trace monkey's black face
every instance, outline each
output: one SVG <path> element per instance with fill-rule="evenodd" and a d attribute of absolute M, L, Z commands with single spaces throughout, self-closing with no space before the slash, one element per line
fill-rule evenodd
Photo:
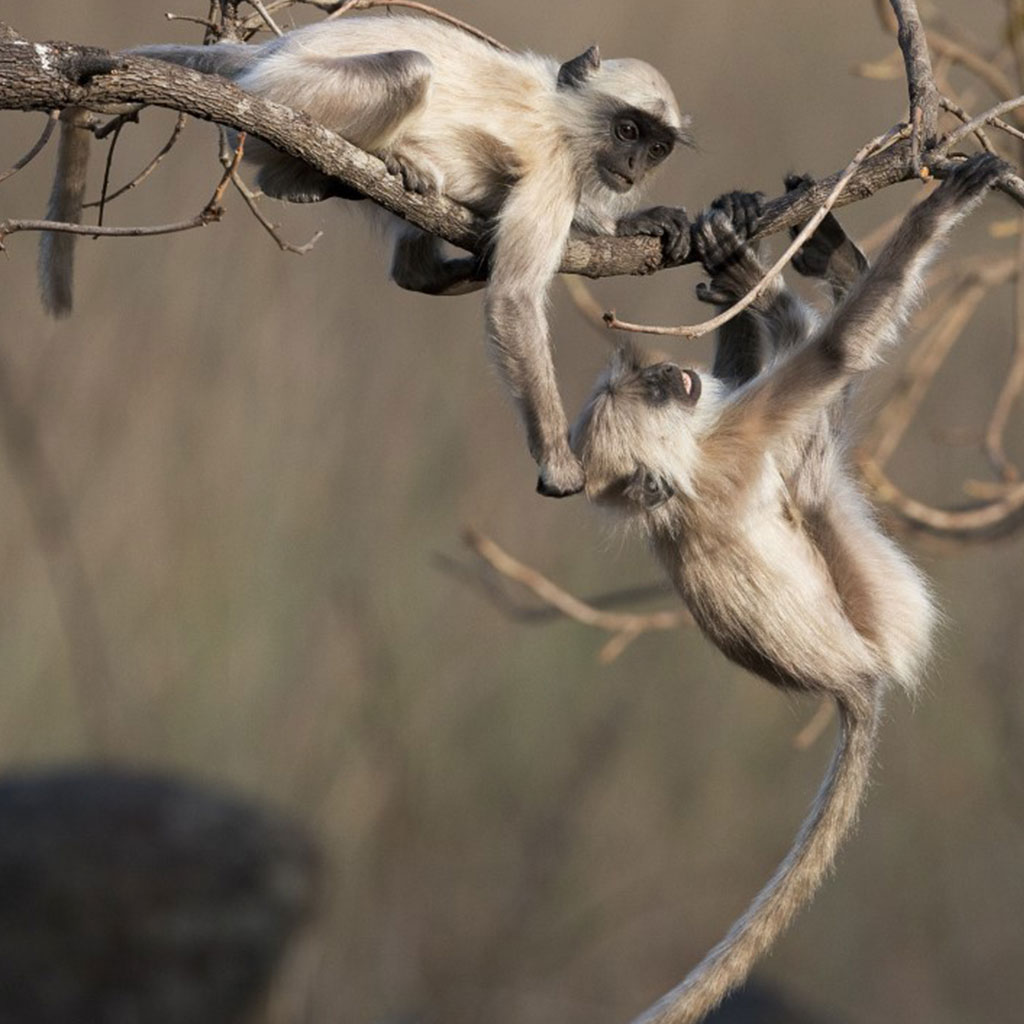
<path fill-rule="evenodd" d="M 652 407 L 663 406 L 671 401 L 690 406 L 697 404 L 701 393 L 701 378 L 695 371 L 684 369 L 671 362 L 662 362 L 644 368 L 638 375 L 638 380 L 645 403 Z"/>
<path fill-rule="evenodd" d="M 676 141 L 676 133 L 662 121 L 636 108 L 620 107 L 610 113 L 608 127 L 609 138 L 605 146 L 598 151 L 597 166 L 599 177 L 605 186 L 618 193 L 626 193 L 642 182 L 649 172 L 668 157 Z"/>

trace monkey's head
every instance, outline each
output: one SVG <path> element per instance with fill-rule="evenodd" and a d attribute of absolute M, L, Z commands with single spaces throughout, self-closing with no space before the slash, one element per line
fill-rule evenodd
<path fill-rule="evenodd" d="M 596 503 L 614 506 L 627 513 L 653 513 L 665 507 L 673 497 L 691 495 L 700 437 L 710 420 L 715 380 L 654 356 L 629 342 L 619 348 L 570 431 L 570 444 L 584 467 L 587 497 Z"/>
<path fill-rule="evenodd" d="M 690 144 L 689 119 L 682 116 L 670 85 L 657 70 L 645 62 L 633 59 L 601 60 L 597 46 L 592 46 L 581 55 L 560 66 L 557 79 L 558 92 L 571 112 L 569 135 L 577 138 L 592 181 L 616 195 L 628 193 L 642 183 L 647 176 L 667 158 L 677 144 Z"/>

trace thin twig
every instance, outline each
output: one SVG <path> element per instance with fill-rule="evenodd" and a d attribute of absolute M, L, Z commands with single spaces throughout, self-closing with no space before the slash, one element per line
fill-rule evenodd
<path fill-rule="evenodd" d="M 964 138 L 973 133 L 980 127 L 1005 113 L 1018 108 L 1024 105 L 1024 95 L 1019 95 L 1001 102 L 971 119 L 942 138 L 936 148 L 936 152 L 941 154 L 946 152 Z"/>
<path fill-rule="evenodd" d="M 1004 445 L 1004 435 L 1012 410 L 1024 386 L 1024 214 L 1022 214 L 1017 254 L 1015 301 L 1016 320 L 1014 342 L 1014 354 L 1011 366 L 995 403 L 984 437 L 984 449 L 993 467 L 1004 482 L 1016 482 L 1020 475 L 1018 469 L 1007 457 Z"/>
<path fill-rule="evenodd" d="M 605 314 L 605 323 L 609 328 L 651 334 L 697 338 L 711 332 L 731 320 L 755 301 L 784 269 L 793 256 L 817 228 L 833 206 L 859 166 L 867 159 L 910 133 L 910 129 L 906 124 L 895 126 L 869 142 L 860 149 L 841 174 L 825 201 L 802 227 L 786 250 L 753 288 L 721 314 L 699 324 L 670 327 L 643 325 L 620 321 L 612 310 Z"/>
<path fill-rule="evenodd" d="M 10 219 L 0 223 L 0 252 L 4 249 L 3 243 L 7 236 L 24 231 L 48 231 L 87 235 L 98 237 L 141 237 L 175 233 L 205 226 L 221 219 L 224 211 L 206 208 L 197 215 L 187 220 L 160 225 L 144 226 L 106 227 L 45 220 L 21 219 Z"/>
<path fill-rule="evenodd" d="M 543 602 L 576 622 L 611 633 L 612 637 L 599 654 L 600 661 L 605 664 L 615 659 L 633 639 L 647 632 L 673 630 L 693 620 L 684 610 L 655 612 L 644 615 L 599 610 L 569 593 L 536 570 L 520 562 L 501 548 L 492 540 L 472 528 L 463 530 L 463 542 L 501 575 L 522 585 Z"/>
<path fill-rule="evenodd" d="M 947 96 L 943 95 L 939 100 L 940 106 L 957 117 L 964 123 L 968 123 L 970 118 L 966 111 Z M 986 152 L 994 154 L 995 150 L 983 129 L 978 128 L 973 132 L 979 143 Z M 1000 122 L 1004 127 L 1009 128 L 1004 122 Z"/>
<path fill-rule="evenodd" d="M 224 192 L 242 157 L 245 133 L 240 133 L 238 146 L 231 164 L 225 171 L 208 202 L 196 216 L 187 220 L 163 225 L 149 226 L 105 227 L 56 221 L 11 219 L 0 223 L 0 252 L 4 249 L 4 241 L 8 235 L 23 231 L 51 231 L 100 237 L 138 237 L 174 233 L 201 227 L 220 220 L 224 213 L 221 203 Z"/>
<path fill-rule="evenodd" d="M 108 204 L 127 192 L 137 187 L 148 178 L 167 155 L 176 143 L 188 120 L 187 114 L 179 113 L 170 137 L 162 148 L 142 170 L 137 176 L 107 196 L 105 200 Z M 83 208 L 91 208 L 99 205 L 99 200 L 83 204 Z"/>
<path fill-rule="evenodd" d="M 587 285 L 580 277 L 573 275 L 562 275 L 561 279 L 576 309 L 588 325 L 600 334 L 602 338 L 606 343 L 610 342 L 610 337 L 604 325 L 604 309 L 594 296 Z"/>
<path fill-rule="evenodd" d="M 98 203 L 99 209 L 97 219 L 97 225 L 103 225 L 110 179 L 114 154 L 124 126 L 124 122 L 119 122 L 112 138 L 104 164 L 104 172 L 101 186 L 100 199 Z"/>
<path fill-rule="evenodd" d="M 196 24 L 202 26 L 211 32 L 215 32 L 220 28 L 215 22 L 205 19 L 193 16 L 175 14 L 171 12 L 165 12 L 164 16 L 167 21 L 181 21 Z"/>
<path fill-rule="evenodd" d="M 0 174 L 0 183 L 18 172 L 34 159 L 45 146 L 53 132 L 55 127 L 59 120 L 60 112 L 55 110 L 48 115 L 46 124 L 39 138 L 29 151 L 7 170 Z"/>
<path fill-rule="evenodd" d="M 256 10 L 260 15 L 267 26 L 275 35 L 279 37 L 284 35 L 283 31 L 279 28 L 261 0 L 247 0 Z"/>
<path fill-rule="evenodd" d="M 971 48 L 932 28 L 925 28 L 924 34 L 929 47 L 936 55 L 940 55 L 967 69 L 988 86 L 994 94 L 1003 99 L 1012 97 L 1016 91 L 1011 81 L 992 61 L 977 53 Z M 875 0 L 876 12 L 884 29 L 891 33 L 896 33 L 898 25 L 889 0 Z"/>
<path fill-rule="evenodd" d="M 249 188 L 237 172 L 232 175 L 232 183 L 243 199 L 247 206 L 258 222 L 270 235 L 281 250 L 300 255 L 304 255 L 313 249 L 325 232 L 317 230 L 308 242 L 302 245 L 291 243 L 280 236 L 278 226 L 268 220 L 258 206 L 258 194 Z"/>

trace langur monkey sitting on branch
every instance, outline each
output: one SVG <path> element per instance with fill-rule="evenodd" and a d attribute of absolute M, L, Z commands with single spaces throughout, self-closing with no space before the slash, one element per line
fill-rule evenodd
<path fill-rule="evenodd" d="M 555 380 L 545 307 L 548 289 L 571 233 L 660 236 L 667 260 L 678 263 L 689 249 L 689 227 L 684 210 L 662 207 L 635 213 L 639 186 L 688 134 L 669 83 L 653 67 L 637 59 L 601 60 L 596 47 L 565 63 L 528 53 L 507 53 L 449 24 L 418 16 L 358 17 L 313 24 L 257 46 L 223 43 L 210 46 L 153 45 L 129 52 L 228 77 L 242 89 L 305 112 L 361 148 L 379 156 L 411 191 L 439 191 L 495 221 L 487 258 L 445 256 L 440 240 L 381 210 L 393 234 L 392 278 L 402 287 L 432 294 L 460 294 L 487 285 L 485 311 L 491 352 L 524 420 L 530 452 L 540 467 L 539 492 L 560 497 L 583 489 L 583 472 L 568 443 L 568 426 Z M 265 194 L 294 202 L 362 198 L 342 183 L 255 139 L 249 139 L 244 154 L 259 167 L 257 182 Z M 79 220 L 89 133 L 66 111 L 59 169 L 50 211 L 50 219 Z M 71 236 L 44 238 L 40 262 L 44 305 L 58 316 L 71 310 Z"/>
<path fill-rule="evenodd" d="M 913 688 L 928 650 L 934 614 L 926 585 L 917 570 L 880 528 L 846 468 L 848 386 L 895 344 L 918 289 L 922 270 L 946 233 L 1008 169 L 998 158 L 983 154 L 959 164 L 931 195 L 909 212 L 874 266 L 852 281 L 866 261 L 830 216 L 793 261 L 799 270 L 827 278 L 840 302 L 821 324 L 780 282 L 722 330 L 711 375 L 649 358 L 633 347 L 621 349 L 572 429 L 572 443 L 584 466 L 588 497 L 615 508 L 637 522 L 702 630 L 728 657 L 783 689 L 831 697 L 839 709 L 840 735 L 829 771 L 791 851 L 741 918 L 684 981 L 639 1019 L 645 1024 L 694 1024 L 742 980 L 816 889 L 855 818 L 872 760 L 882 695 L 890 685 Z M 728 307 L 761 278 L 762 268 L 745 239 L 758 214 L 758 198 L 735 193 L 718 200 L 695 224 L 693 240 L 712 282 L 697 289 L 700 298 Z"/>

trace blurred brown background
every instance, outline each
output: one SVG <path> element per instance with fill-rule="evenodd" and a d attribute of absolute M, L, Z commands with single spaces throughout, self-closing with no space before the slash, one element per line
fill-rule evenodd
<path fill-rule="evenodd" d="M 730 665 L 693 631 L 641 638 L 608 668 L 595 662 L 602 637 L 564 620 L 536 627 L 507 619 L 466 582 L 440 570 L 437 554 L 460 557 L 459 529 L 470 522 L 580 595 L 658 579 L 640 544 L 621 540 L 580 500 L 541 500 L 517 423 L 484 356 L 479 298 L 431 299 L 387 284 L 385 258 L 358 212 L 337 204 L 305 209 L 265 206 L 293 242 L 326 231 L 311 255 L 283 255 L 229 191 L 227 220 L 201 231 L 152 239 L 79 242 L 76 315 L 58 324 L 41 315 L 34 283 L 36 236 L 11 236 L 0 273 L 5 401 L 25 417 L 0 452 L 0 768 L 93 756 L 88 717 L 113 718 L 116 761 L 169 768 L 262 796 L 310 825 L 328 853 L 327 905 L 279 984 L 267 1020 L 372 1022 L 414 1016 L 483 1021 L 623 1021 L 675 983 L 744 907 L 789 844 L 828 758 L 830 733 L 801 753 L 791 740 L 815 708 L 790 702 Z M 837 873 L 755 976 L 827 1021 L 998 1022 L 1016 1020 L 1024 997 L 1024 715 L 1021 538 L 964 549 L 910 541 L 946 613 L 938 655 L 916 707 L 893 695 L 870 799 Z M 894 51 L 868 0 L 538 3 L 449 0 L 445 7 L 512 45 L 569 57 L 598 40 L 605 54 L 642 56 L 664 70 L 694 120 L 699 150 L 674 155 L 651 197 L 696 209 L 735 186 L 778 194 L 787 169 L 827 174 L 904 113 L 904 83 L 857 79 L 850 67 Z M 942 376 L 895 468 L 900 481 L 927 499 L 956 501 L 959 479 L 985 470 L 971 448 L 936 443 L 936 434 L 976 437 L 1006 368 L 1013 336 L 1010 293 L 996 295 Z M 145 41 L 198 40 L 199 28 L 165 21 L 166 0 L 6 0 L 2 16 L 30 40 L 61 38 L 115 48 Z M 197 213 L 219 176 L 213 127 L 192 122 L 174 154 L 143 187 L 108 210 L 108 223 L 160 223 Z M 644 280 L 602 280 L 592 288 L 603 305 L 648 322 L 693 322 L 703 311 L 691 297 L 698 273 L 689 267 Z M 566 407 L 577 409 L 607 351 L 556 285 L 552 319 Z M 54 147 L 0 189 L 0 218 L 43 214 Z M 174 115 L 149 110 L 121 141 L 112 180 L 128 180 L 168 135 Z M 937 7 L 995 44 L 1006 9 L 996 0 L 948 0 Z M 916 186 L 901 186 L 845 212 L 844 223 L 861 236 L 912 201 Z M 9 166 L 39 134 L 43 116 L 3 113 L 0 167 Z M 977 222 L 961 228 L 947 259 L 987 243 Z M 707 344 L 672 343 L 685 359 L 707 360 Z M 1020 421 L 1010 435 L 1010 455 L 1024 456 Z M 179 0 L 178 13 L 205 14 L 205 3 Z"/>

